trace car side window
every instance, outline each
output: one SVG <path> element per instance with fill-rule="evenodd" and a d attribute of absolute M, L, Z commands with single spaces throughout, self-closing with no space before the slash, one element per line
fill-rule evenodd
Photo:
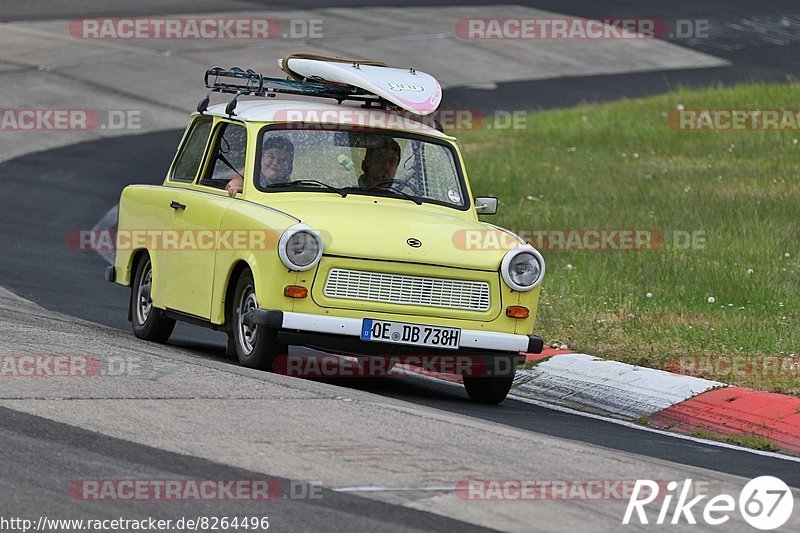
<path fill-rule="evenodd" d="M 223 123 L 219 125 L 212 154 L 211 163 L 199 184 L 216 188 L 223 189 L 232 178 L 244 176 L 247 141 L 247 129 L 239 124 Z"/>
<path fill-rule="evenodd" d="M 176 160 L 172 173 L 170 177 L 170 181 L 192 182 L 196 177 L 199 168 L 202 161 L 211 127 L 212 120 L 209 116 L 195 120 Z"/>

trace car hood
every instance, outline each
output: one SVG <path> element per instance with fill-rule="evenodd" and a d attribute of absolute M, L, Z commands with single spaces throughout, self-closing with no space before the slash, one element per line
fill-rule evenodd
<path fill-rule="evenodd" d="M 407 262 L 490 271 L 497 271 L 506 251 L 523 243 L 516 236 L 495 226 L 466 218 L 465 213 L 440 206 L 429 204 L 417 205 L 410 201 L 391 198 L 351 195 L 344 198 L 319 192 L 312 201 L 305 194 L 303 199 L 292 199 L 290 194 L 282 194 L 280 198 L 271 198 L 268 205 L 293 216 L 316 229 L 323 238 L 324 253 L 328 255 L 379 260 Z"/>

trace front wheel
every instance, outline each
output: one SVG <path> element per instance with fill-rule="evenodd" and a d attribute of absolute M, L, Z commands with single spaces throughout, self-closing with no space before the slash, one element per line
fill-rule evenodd
<path fill-rule="evenodd" d="M 238 361 L 243 366 L 263 370 L 272 370 L 274 361 L 279 357 L 288 353 L 288 346 L 277 342 L 277 331 L 262 325 L 254 325 L 246 319 L 249 313 L 258 308 L 255 293 L 255 286 L 252 275 L 249 271 L 245 271 L 238 279 L 234 295 L 232 314 L 232 341 Z"/>
<path fill-rule="evenodd" d="M 506 398 L 512 386 L 514 375 L 509 376 L 475 377 L 464 376 L 463 380 L 466 391 L 471 400 L 478 403 L 489 404 L 499 404 Z"/>
<path fill-rule="evenodd" d="M 153 280 L 153 272 L 152 265 L 149 255 L 145 255 L 138 263 L 132 288 L 130 305 L 131 309 L 132 326 L 135 336 L 141 339 L 161 343 L 167 342 L 175 326 L 175 320 L 163 316 L 162 311 L 152 306 L 151 291 Z"/>

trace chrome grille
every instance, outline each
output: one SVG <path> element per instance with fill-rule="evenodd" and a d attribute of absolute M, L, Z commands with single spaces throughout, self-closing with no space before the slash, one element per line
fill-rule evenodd
<path fill-rule="evenodd" d="M 331 298 L 336 298 L 387 303 L 476 311 L 487 311 L 490 306 L 490 288 L 488 282 L 444 279 L 341 269 L 330 269 L 324 288 L 324 295 Z"/>

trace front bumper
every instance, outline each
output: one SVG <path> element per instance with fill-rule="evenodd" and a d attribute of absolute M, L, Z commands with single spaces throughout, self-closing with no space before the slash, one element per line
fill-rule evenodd
<path fill-rule="evenodd" d="M 256 309 L 246 319 L 250 326 L 261 325 L 277 330 L 280 341 L 289 344 L 300 344 L 309 346 L 330 348 L 336 350 L 355 353 L 407 353 L 410 349 L 434 353 L 470 352 L 475 353 L 497 352 L 506 354 L 533 353 L 541 353 L 543 348 L 543 339 L 534 335 L 521 335 L 488 331 L 462 329 L 459 350 L 424 348 L 402 344 L 362 341 L 360 337 L 362 329 L 362 320 L 358 319 L 274 310 Z"/>

